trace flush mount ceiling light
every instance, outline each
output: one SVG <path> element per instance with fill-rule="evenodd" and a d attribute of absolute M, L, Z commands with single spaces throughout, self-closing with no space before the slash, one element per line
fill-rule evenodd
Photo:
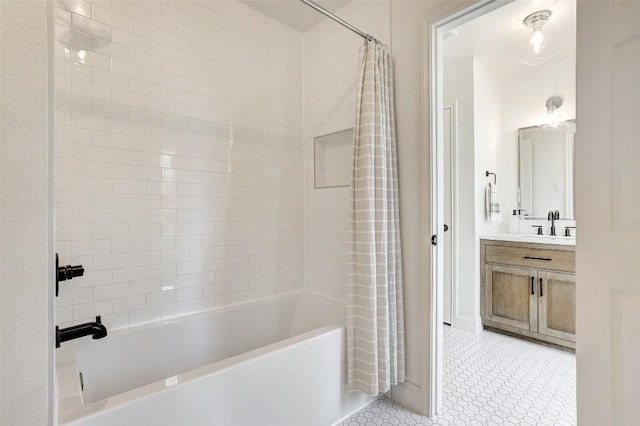
<path fill-rule="evenodd" d="M 546 105 L 548 116 L 548 121 L 543 126 L 543 131 L 557 131 L 566 129 L 568 127 L 568 123 L 563 120 L 558 110 L 563 104 L 563 98 L 559 96 L 552 96 L 546 101 Z"/>
<path fill-rule="evenodd" d="M 523 23 L 524 27 L 517 36 L 515 44 L 515 54 L 518 60 L 523 64 L 529 66 L 535 66 L 543 64 L 547 62 L 554 56 L 557 51 L 560 38 L 560 30 L 554 23 L 550 22 L 552 14 L 551 10 L 541 10 L 530 14 L 524 18 Z"/>

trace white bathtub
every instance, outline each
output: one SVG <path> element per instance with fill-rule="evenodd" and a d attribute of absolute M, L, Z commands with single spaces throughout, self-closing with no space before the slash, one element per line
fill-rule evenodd
<path fill-rule="evenodd" d="M 348 392 L 345 387 L 345 313 L 342 304 L 305 292 L 296 292 L 266 300 L 112 332 L 103 340 L 84 339 L 65 343 L 57 350 L 58 416 L 60 424 L 89 425 L 224 425 L 235 426 L 256 425 L 329 426 L 373 400 L 361 392 Z M 84 383 L 81 390 L 80 372 Z"/>

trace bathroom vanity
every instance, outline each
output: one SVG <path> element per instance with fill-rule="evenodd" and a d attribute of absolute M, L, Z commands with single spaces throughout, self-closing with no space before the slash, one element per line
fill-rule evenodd
<path fill-rule="evenodd" d="M 562 238 L 550 238 L 495 236 L 480 239 L 481 313 L 484 327 L 550 343 L 568 348 L 575 349 L 575 240 Z"/>

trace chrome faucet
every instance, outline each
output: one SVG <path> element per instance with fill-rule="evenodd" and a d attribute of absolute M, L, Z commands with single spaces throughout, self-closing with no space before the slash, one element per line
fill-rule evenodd
<path fill-rule="evenodd" d="M 560 219 L 560 214 L 558 210 L 554 211 L 549 211 L 548 214 L 548 218 L 551 222 L 550 233 L 551 236 L 556 236 L 556 232 L 555 221 Z"/>

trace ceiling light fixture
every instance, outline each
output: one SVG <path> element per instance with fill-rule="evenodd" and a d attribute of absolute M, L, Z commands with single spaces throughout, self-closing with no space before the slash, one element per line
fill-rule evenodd
<path fill-rule="evenodd" d="M 560 38 L 560 30 L 554 23 L 550 22 L 552 11 L 545 9 L 532 13 L 523 19 L 523 25 L 526 27 L 521 30 L 516 39 L 515 46 L 515 54 L 518 60 L 523 64 L 529 66 L 535 66 L 543 64 L 547 62 L 554 56 L 557 51 L 558 45 Z"/>
<path fill-rule="evenodd" d="M 546 106 L 548 117 L 548 121 L 543 126 L 543 131 L 557 131 L 566 129 L 568 127 L 568 123 L 563 120 L 558 110 L 563 104 L 563 98 L 559 96 L 551 96 L 546 102 Z"/>

